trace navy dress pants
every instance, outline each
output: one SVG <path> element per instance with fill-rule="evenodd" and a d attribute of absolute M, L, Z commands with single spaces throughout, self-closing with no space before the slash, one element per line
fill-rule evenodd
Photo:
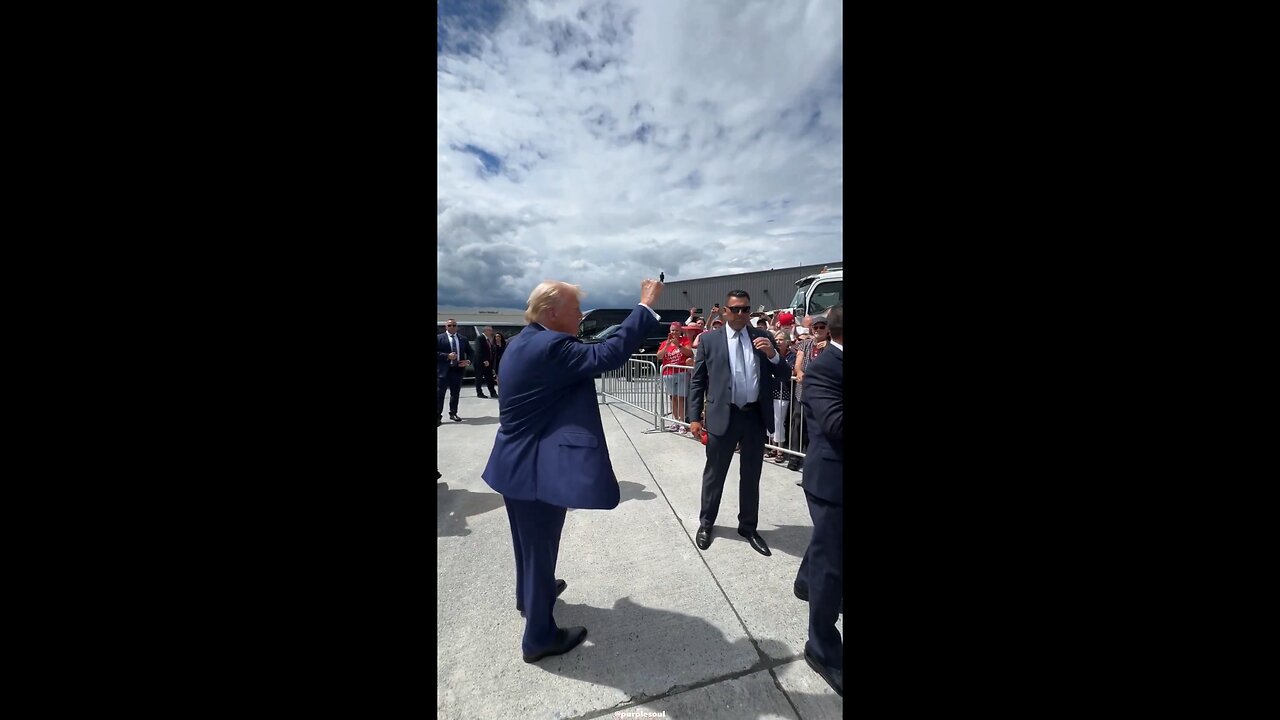
<path fill-rule="evenodd" d="M 567 509 L 535 500 L 525 501 L 503 496 L 511 528 L 515 558 L 517 607 L 525 609 L 526 623 L 521 648 L 526 655 L 535 654 L 551 646 L 556 640 L 558 628 L 551 613 L 556 599 L 555 586 L 555 573 L 561 534 Z"/>
<path fill-rule="evenodd" d="M 820 499 L 806 491 L 806 498 L 814 528 L 812 539 L 805 553 L 795 582 L 796 588 L 807 592 L 809 599 L 809 638 L 804 650 L 822 664 L 835 669 L 843 669 L 843 648 L 842 639 L 836 625 L 843 596 L 843 517 L 842 506 Z"/>
<path fill-rule="evenodd" d="M 446 393 L 450 393 L 450 400 L 449 411 L 451 415 L 456 415 L 458 411 L 460 390 L 464 372 L 464 368 L 452 368 L 447 369 L 445 378 L 438 378 L 437 395 L 437 415 L 442 417 Z"/>
<path fill-rule="evenodd" d="M 727 476 L 736 446 L 740 445 L 739 458 L 740 472 L 738 530 L 753 531 L 757 530 L 759 509 L 759 486 L 762 470 L 766 432 L 758 409 L 743 410 L 730 405 L 730 419 L 725 435 L 708 434 L 706 449 L 706 463 L 703 470 L 700 516 L 700 527 L 712 528 L 717 518 Z"/>

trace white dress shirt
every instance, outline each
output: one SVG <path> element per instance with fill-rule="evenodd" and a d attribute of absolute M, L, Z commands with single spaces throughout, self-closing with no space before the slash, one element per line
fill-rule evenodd
<path fill-rule="evenodd" d="M 740 406 L 744 406 L 758 401 L 759 389 L 759 368 L 757 363 L 752 361 L 754 348 L 746 326 L 739 332 L 725 324 L 725 330 L 731 375 L 731 390 L 734 394 L 730 401 Z M 742 344 L 743 354 L 747 367 L 743 369 L 746 387 L 741 393 L 745 398 L 737 397 L 738 392 L 732 389 L 738 384 L 734 381 L 738 376 L 737 360 L 734 346 L 735 342 Z M 770 362 L 775 365 L 781 361 L 780 353 L 775 352 Z"/>

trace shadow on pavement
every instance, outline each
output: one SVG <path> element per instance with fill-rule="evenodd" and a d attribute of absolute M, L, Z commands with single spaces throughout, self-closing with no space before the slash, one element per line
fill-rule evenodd
<path fill-rule="evenodd" d="M 678 685 L 687 685 L 744 669 L 739 661 L 737 667 L 717 667 L 715 663 L 746 656 L 753 667 L 760 662 L 759 655 L 748 639 L 740 638 L 731 643 L 719 629 L 699 617 L 638 605 L 625 596 L 608 609 L 594 607 L 583 604 L 557 603 L 554 613 L 557 625 L 564 627 L 580 625 L 588 629 L 587 642 L 564 655 L 543 659 L 536 666 L 554 674 L 616 688 L 630 696 L 656 696 Z M 760 648 L 770 657 L 785 657 L 793 654 L 782 642 L 767 639 L 759 641 Z"/>
<path fill-rule="evenodd" d="M 811 540 L 813 531 L 812 526 L 781 525 L 774 529 L 764 529 L 758 530 L 758 534 L 765 540 L 771 551 L 785 553 L 794 557 L 802 558 Z M 710 550 L 714 550 L 714 542 L 729 541 L 747 543 L 747 539 L 738 535 L 736 526 L 728 527 L 718 524 L 714 526 L 713 537 L 713 543 Z"/>
<path fill-rule="evenodd" d="M 645 490 L 645 486 L 639 483 L 628 481 L 619 481 L 620 493 L 620 503 L 630 500 L 650 500 L 656 498 L 656 494 Z"/>
<path fill-rule="evenodd" d="M 494 510 L 504 506 L 502 495 L 491 492 L 474 492 L 462 489 L 450 490 L 446 482 L 437 482 L 437 537 L 452 536 L 465 536 L 471 533 L 467 525 L 466 518 Z"/>
<path fill-rule="evenodd" d="M 463 420 L 459 423 L 453 423 L 447 420 L 445 421 L 444 426 L 455 425 L 468 425 L 479 426 L 496 424 L 500 422 L 500 418 L 495 416 L 469 417 L 460 414 Z"/>

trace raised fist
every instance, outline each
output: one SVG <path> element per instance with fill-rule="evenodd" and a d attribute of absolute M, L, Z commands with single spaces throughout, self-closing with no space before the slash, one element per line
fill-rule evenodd
<path fill-rule="evenodd" d="M 650 278 L 642 281 L 640 303 L 644 304 L 651 308 L 655 307 L 664 287 L 660 281 Z"/>

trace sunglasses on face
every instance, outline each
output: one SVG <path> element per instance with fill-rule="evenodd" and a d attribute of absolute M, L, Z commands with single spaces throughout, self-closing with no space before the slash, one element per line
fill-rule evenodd
<path fill-rule="evenodd" d="M 737 313 L 739 314 L 746 313 L 750 311 L 750 306 L 726 306 L 725 309 L 733 313 Z"/>
<path fill-rule="evenodd" d="M 446 327 L 456 327 L 456 324 L 446 324 Z"/>

